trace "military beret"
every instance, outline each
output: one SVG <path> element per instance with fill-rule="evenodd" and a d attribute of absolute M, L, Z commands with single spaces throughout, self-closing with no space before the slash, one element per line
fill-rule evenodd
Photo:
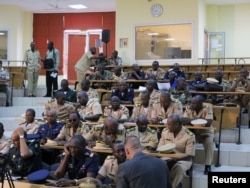
<path fill-rule="evenodd" d="M 39 170 L 32 173 L 27 176 L 28 181 L 32 183 L 44 183 L 44 181 L 48 178 L 49 174 L 49 171 L 45 169 L 41 169 L 43 170 Z"/>

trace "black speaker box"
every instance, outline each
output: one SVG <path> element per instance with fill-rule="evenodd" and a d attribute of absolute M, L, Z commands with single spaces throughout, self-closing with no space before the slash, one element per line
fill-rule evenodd
<path fill-rule="evenodd" d="M 103 30 L 102 33 L 102 42 L 107 43 L 110 41 L 110 30 Z"/>

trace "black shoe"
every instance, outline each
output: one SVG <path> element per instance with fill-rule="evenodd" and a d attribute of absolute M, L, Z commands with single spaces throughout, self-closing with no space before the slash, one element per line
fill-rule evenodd
<path fill-rule="evenodd" d="M 211 171 L 211 166 L 209 165 L 205 165 L 204 175 L 207 175 L 209 171 L 210 173 Z"/>
<path fill-rule="evenodd" d="M 31 96 L 32 97 L 36 97 L 33 93 Z"/>
<path fill-rule="evenodd" d="M 6 102 L 6 107 L 9 107 L 10 106 L 9 102 Z"/>

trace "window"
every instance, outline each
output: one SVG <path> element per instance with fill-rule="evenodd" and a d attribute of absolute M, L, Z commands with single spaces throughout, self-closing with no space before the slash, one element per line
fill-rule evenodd
<path fill-rule="evenodd" d="M 8 55 L 7 57 L 7 46 L 8 32 L 6 31 L 1 31 L 0 29 L 0 59 L 7 59 Z"/>
<path fill-rule="evenodd" d="M 159 25 L 137 26 L 135 28 L 135 60 L 139 60 L 162 59 L 192 59 L 192 23 L 179 23 L 177 24 L 165 24 Z"/>

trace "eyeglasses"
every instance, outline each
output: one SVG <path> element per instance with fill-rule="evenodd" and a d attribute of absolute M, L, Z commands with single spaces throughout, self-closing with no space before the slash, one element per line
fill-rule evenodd
<path fill-rule="evenodd" d="M 76 119 L 70 119 L 69 122 L 76 122 L 78 120 Z"/>

